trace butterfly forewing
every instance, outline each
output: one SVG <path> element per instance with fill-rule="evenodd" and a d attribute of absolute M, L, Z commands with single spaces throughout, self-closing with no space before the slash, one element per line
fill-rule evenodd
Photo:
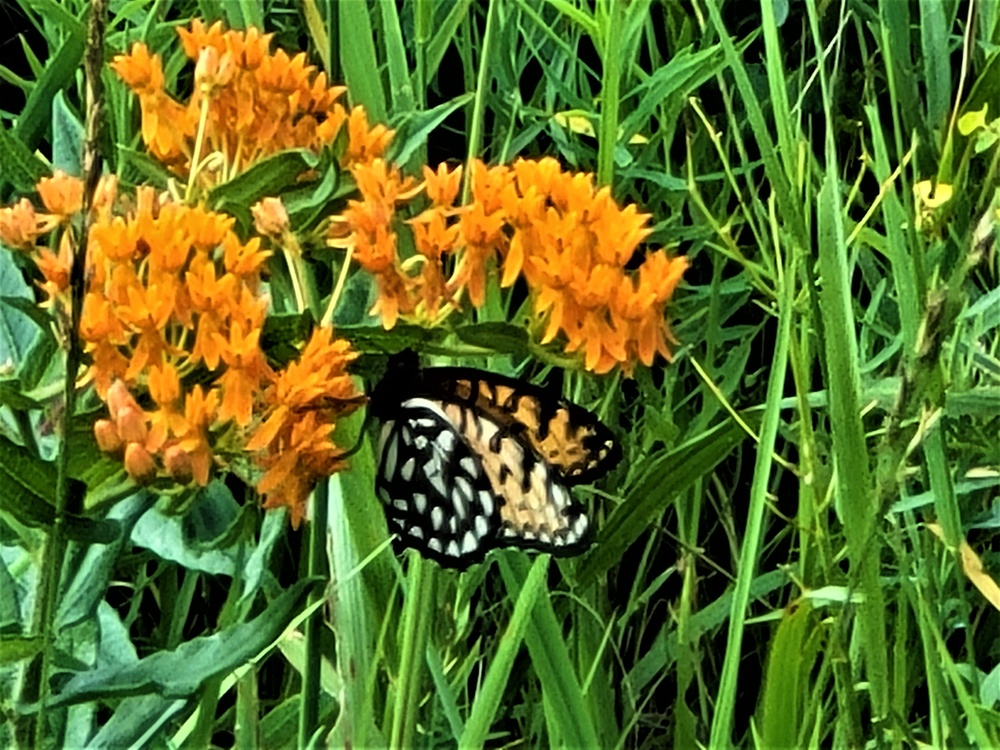
<path fill-rule="evenodd" d="M 447 565 L 465 565 L 482 558 L 497 536 L 501 523 L 498 505 L 493 489 L 480 461 L 438 404 L 419 398 L 412 398 L 402 403 L 391 421 L 383 422 L 377 491 L 385 506 L 391 530 L 398 534 L 404 545 L 417 548 L 427 556 Z"/>
<path fill-rule="evenodd" d="M 463 368 L 430 368 L 421 373 L 420 388 L 429 396 L 466 405 L 489 417 L 506 432 L 526 441 L 531 449 L 570 484 L 587 482 L 607 472 L 620 458 L 619 448 L 610 431 L 585 409 L 557 398 L 543 388 L 495 374 Z"/>

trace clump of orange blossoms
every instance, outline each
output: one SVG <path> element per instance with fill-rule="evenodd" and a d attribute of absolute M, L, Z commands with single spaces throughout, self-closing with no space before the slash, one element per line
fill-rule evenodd
<path fill-rule="evenodd" d="M 357 408 L 362 401 L 344 367 L 357 355 L 327 328 L 316 328 L 299 361 L 276 373 L 267 362 L 258 344 L 269 301 L 261 288 L 260 269 L 267 257 L 256 237 L 243 244 L 232 230 L 234 219 L 200 208 L 174 203 L 147 187 L 139 187 L 134 200 L 117 196 L 113 176 L 99 186 L 88 242 L 86 284 L 79 335 L 91 363 L 86 377 L 109 406 L 110 418 L 95 423 L 95 436 L 104 451 L 123 452 L 126 470 L 137 480 L 148 481 L 160 476 L 205 486 L 215 466 L 236 466 L 249 450 L 259 470 L 258 490 L 266 496 L 265 507 L 289 506 L 294 525 L 300 522 L 312 483 L 342 467 L 342 452 L 331 440 L 337 420 Z M 73 233 L 70 217 L 81 210 L 82 181 L 58 173 L 37 186 L 48 214 L 36 213 L 29 200 L 0 210 L 0 241 L 30 254 L 41 272 L 48 303 L 69 310 Z M 52 230 L 58 253 L 37 241 Z"/>
<path fill-rule="evenodd" d="M 519 160 L 512 166 L 487 167 L 478 160 L 472 163 L 471 202 L 464 207 L 455 207 L 461 171 L 424 169 L 425 182 L 416 186 L 382 161 L 356 165 L 353 172 L 361 197 L 331 222 L 328 245 L 352 249 L 352 257 L 376 278 L 380 295 L 372 314 L 379 313 L 387 329 L 401 317 L 431 324 L 459 306 L 465 293 L 475 308 L 484 304 L 488 262 L 496 256 L 502 263 L 501 286 L 510 286 L 521 276 L 531 291 L 534 317 L 543 345 L 562 335 L 567 353 L 582 352 L 585 368 L 602 374 L 618 366 L 630 373 L 637 361 L 649 366 L 657 353 L 670 360 L 669 342 L 673 341 L 664 311 L 688 264 L 685 257 L 670 258 L 663 249 L 648 252 L 635 273 L 624 270 L 641 242 L 649 235 L 648 215 L 639 214 L 634 206 L 617 207 L 608 188 L 595 189 L 592 175 L 564 172 L 555 159 Z M 431 206 L 409 222 L 417 254 L 403 261 L 398 252 L 396 208 L 423 192 Z M 450 274 L 446 274 L 448 256 L 454 257 Z"/>
<path fill-rule="evenodd" d="M 152 155 L 182 176 L 188 176 L 193 165 L 202 184 L 208 187 L 225 182 L 264 157 L 286 149 L 306 148 L 316 152 L 332 143 L 346 122 L 348 129 L 348 145 L 341 162 L 347 165 L 380 157 L 391 139 L 391 131 L 380 125 L 369 128 L 363 108 L 357 107 L 349 113 L 338 101 L 346 88 L 328 85 L 326 74 L 307 64 L 304 52 L 291 57 L 282 49 L 270 53 L 271 34 L 261 34 L 257 29 L 224 31 L 220 21 L 209 27 L 196 18 L 189 29 L 177 28 L 185 55 L 195 63 L 195 87 L 187 103 L 178 102 L 166 90 L 161 60 L 142 43 L 136 43 L 128 54 L 117 55 L 110 65 L 139 98 L 142 115 L 142 137 Z"/>

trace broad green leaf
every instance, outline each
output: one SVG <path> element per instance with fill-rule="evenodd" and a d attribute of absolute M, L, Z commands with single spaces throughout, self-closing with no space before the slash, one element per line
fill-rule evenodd
<path fill-rule="evenodd" d="M 548 556 L 543 555 L 536 558 L 517 596 L 511 618 L 492 659 L 482 685 L 478 691 L 463 733 L 459 741 L 459 747 L 468 748 L 483 747 L 491 725 L 504 696 L 515 658 L 520 651 L 522 641 L 529 626 L 535 605 L 546 589 L 545 577 L 551 560 Z"/>
<path fill-rule="evenodd" d="M 119 144 L 118 152 L 123 168 L 134 170 L 138 177 L 137 182 L 145 182 L 161 190 L 167 188 L 169 179 L 176 177 L 160 162 L 149 154 L 132 149 Z"/>
<path fill-rule="evenodd" d="M 52 700 L 52 706 L 64 706 L 91 700 L 103 700 L 156 693 L 166 698 L 185 698 L 193 695 L 206 680 L 227 675 L 238 667 L 268 651 L 295 615 L 300 612 L 310 591 L 322 583 L 317 579 L 303 579 L 298 581 L 276 599 L 256 618 L 232 626 L 214 635 L 195 637 L 168 651 L 159 651 L 132 664 L 107 667 L 80 673 L 71 678 Z"/>
<path fill-rule="evenodd" d="M 599 747 L 592 719 L 586 706 L 578 678 L 569 655 L 561 624 L 542 581 L 542 589 L 528 615 L 530 622 L 523 633 L 533 667 L 541 683 L 546 702 L 546 712 L 558 731 L 558 739 L 551 738 L 553 746 L 557 743 L 567 747 Z M 522 552 L 513 551 L 496 557 L 507 589 L 512 597 L 518 598 L 523 588 L 529 581 L 529 562 Z"/>
<path fill-rule="evenodd" d="M 53 464 L 43 460 L 0 435 L 0 508 L 9 513 L 21 523 L 30 527 L 51 527 L 55 521 L 54 493 L 56 472 Z M 63 521 L 68 538 L 105 544 L 115 540 L 120 526 L 114 521 L 94 519 L 69 513 Z M 83 493 L 86 489 L 80 482 L 79 492 Z"/>
<path fill-rule="evenodd" d="M 398 163 L 406 163 L 417 149 L 426 145 L 429 135 L 445 121 L 452 113 L 468 104 L 473 98 L 473 94 L 465 94 L 437 106 L 430 110 L 412 114 L 399 126 L 397 135 L 393 142 L 392 159 Z"/>
<path fill-rule="evenodd" d="M 1 635 L 0 640 L 0 665 L 15 663 L 29 659 L 40 652 L 42 648 L 42 639 L 38 637 L 16 636 Z"/>
<path fill-rule="evenodd" d="M 169 699 L 159 695 L 152 694 L 133 697 L 127 697 L 118 702 L 111 717 L 101 724 L 99 731 L 86 745 L 91 750 L 117 750 L 124 747 L 142 747 L 152 743 L 154 737 L 189 705 L 189 701 L 178 699 Z"/>
<path fill-rule="evenodd" d="M 286 189 L 297 185 L 297 180 L 305 171 L 315 168 L 319 163 L 319 157 L 305 149 L 296 149 L 279 153 L 261 160 L 244 172 L 211 192 L 210 203 L 214 210 L 233 213 L 245 221 L 249 221 L 249 208 L 263 197 L 277 197 Z"/>
<path fill-rule="evenodd" d="M 809 603 L 804 601 L 782 619 L 770 643 L 759 712 L 761 747 L 793 747 L 801 745 L 800 736 L 804 735 L 814 718 L 805 714 L 805 698 L 813 678 L 815 662 L 821 645 L 822 631 Z"/>
<path fill-rule="evenodd" d="M 66 101 L 64 92 L 59 91 L 54 98 L 52 104 L 53 154 L 52 160 L 53 168 L 78 177 L 83 175 L 82 160 L 82 152 L 84 136 L 84 126 L 77 116 L 70 108 Z"/>
<path fill-rule="evenodd" d="M 191 536 L 191 530 L 184 516 L 167 515 L 155 507 L 149 509 L 137 522 L 132 531 L 131 539 L 133 544 L 151 551 L 159 557 L 176 563 L 185 568 L 213 575 L 235 576 L 236 552 L 235 547 L 216 548 Z M 213 501 L 202 492 L 194 505 Z"/>
<path fill-rule="evenodd" d="M 387 119 L 386 99 L 379 74 L 380 68 L 375 49 L 370 12 L 367 3 L 357 2 L 338 3 L 340 38 L 335 46 L 339 48 L 342 68 L 352 105 L 360 104 L 365 108 L 370 124 L 385 123 Z"/>
<path fill-rule="evenodd" d="M 491 351 L 519 356 L 527 356 L 529 343 L 527 331 L 521 326 L 500 322 L 486 322 L 461 326 L 455 330 L 455 335 L 465 343 Z"/>
<path fill-rule="evenodd" d="M 106 543 L 70 544 L 67 550 L 67 557 L 63 565 L 63 591 L 57 606 L 56 627 L 60 630 L 93 618 L 104 598 L 110 584 L 115 565 L 129 540 L 131 528 L 152 503 L 154 498 L 145 493 L 140 493 L 112 507 L 105 522 L 116 524 L 116 537 Z"/>

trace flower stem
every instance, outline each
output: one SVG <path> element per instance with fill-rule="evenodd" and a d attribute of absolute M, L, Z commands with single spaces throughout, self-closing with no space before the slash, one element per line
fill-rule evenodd
<path fill-rule="evenodd" d="M 32 729 L 32 747 L 42 747 L 51 744 L 45 736 L 46 720 L 46 704 L 49 692 L 49 677 L 53 661 L 56 636 L 56 617 L 63 565 L 67 547 L 66 518 L 72 495 L 81 486 L 69 477 L 69 438 L 76 400 L 76 379 L 82 360 L 81 344 L 78 333 L 86 284 L 85 276 L 87 245 L 92 218 L 91 207 L 101 172 L 101 163 L 98 138 L 103 99 L 101 72 L 103 65 L 104 35 L 107 16 L 108 0 L 94 0 L 91 4 L 84 61 L 87 113 L 83 152 L 84 186 L 83 227 L 74 251 L 70 273 L 71 300 L 68 331 L 65 336 L 67 347 L 63 389 L 64 411 L 59 426 L 60 438 L 56 466 L 56 485 L 54 521 L 46 540 L 33 620 L 33 630 L 41 636 L 41 656 L 40 671 L 30 678 L 24 692 L 26 698 L 35 693 L 39 707 Z"/>
<path fill-rule="evenodd" d="M 402 625 L 403 630 L 396 694 L 391 727 L 390 747 L 399 748 L 413 747 L 418 714 L 418 705 L 421 693 L 421 680 L 431 621 L 436 565 L 414 553 L 409 555 L 409 564 Z"/>

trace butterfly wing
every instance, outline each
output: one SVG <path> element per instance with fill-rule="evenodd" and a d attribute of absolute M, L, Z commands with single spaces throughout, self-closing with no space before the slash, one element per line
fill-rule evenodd
<path fill-rule="evenodd" d="M 500 527 L 496 545 L 530 547 L 561 555 L 575 554 L 585 548 L 589 529 L 588 519 L 581 505 L 575 504 L 561 476 L 545 461 L 540 459 L 517 437 L 505 433 L 501 425 L 473 409 L 454 403 L 440 403 L 440 408 L 477 457 L 492 488 L 500 511 Z"/>
<path fill-rule="evenodd" d="M 503 433 L 497 424 L 472 410 L 456 404 L 411 397 L 402 403 L 391 419 L 383 423 L 377 491 L 386 508 L 390 526 L 404 544 L 447 566 L 461 567 L 482 560 L 489 548 L 505 546 L 531 547 L 559 555 L 578 553 L 586 544 L 589 525 L 582 507 L 575 504 L 560 478 L 517 439 Z"/>
<path fill-rule="evenodd" d="M 419 390 L 423 395 L 467 406 L 488 417 L 505 432 L 521 440 L 568 485 L 589 482 L 607 473 L 621 458 L 620 448 L 612 433 L 589 411 L 559 398 L 544 388 L 493 373 L 466 368 L 427 368 L 420 372 Z"/>
<path fill-rule="evenodd" d="M 466 565 L 482 559 L 497 537 L 501 522 L 497 500 L 481 463 L 438 404 L 418 397 L 402 402 L 389 420 L 383 422 L 379 466 L 376 489 L 385 506 L 391 530 L 398 534 L 404 546 L 414 547 L 427 556 L 447 566 Z"/>

